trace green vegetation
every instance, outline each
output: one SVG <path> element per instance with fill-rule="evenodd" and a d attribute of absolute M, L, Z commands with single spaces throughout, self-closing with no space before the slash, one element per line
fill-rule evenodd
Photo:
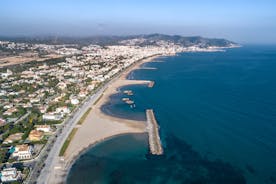
<path fill-rule="evenodd" d="M 63 145 L 59 153 L 59 156 L 63 156 L 65 152 L 71 141 L 76 133 L 78 129 L 79 128 L 73 128 L 73 129 L 70 133 Z"/>
<path fill-rule="evenodd" d="M 55 86 L 58 84 L 59 80 L 55 78 L 49 78 L 48 81 L 48 85 L 47 86 L 51 88 L 57 87 Z"/>
<path fill-rule="evenodd" d="M 77 124 L 80 125 L 82 124 L 92 109 L 91 106 L 83 115 L 80 119 Z"/>
<path fill-rule="evenodd" d="M 43 124 L 51 125 L 60 124 L 64 121 L 60 120 L 46 120 L 48 121 L 45 120 L 41 122 L 38 122 L 35 124 L 40 125 L 45 125 Z"/>
<path fill-rule="evenodd" d="M 37 141 L 33 141 L 30 143 L 35 144 L 46 144 L 48 139 L 46 138 L 48 137 L 43 136 L 45 137 L 41 140 Z"/>
<path fill-rule="evenodd" d="M 34 126 L 34 124 L 32 124 L 32 125 L 28 127 L 28 128 L 24 133 L 22 137 L 23 140 L 27 139 L 30 133 Z"/>
<path fill-rule="evenodd" d="M 2 71 L 6 71 L 6 69 L 9 69 L 16 73 L 17 73 L 27 70 L 32 67 L 38 67 L 44 64 L 51 65 L 52 65 L 63 62 L 65 61 L 65 57 L 60 57 L 62 58 L 56 58 L 48 59 L 42 62 L 34 61 L 32 61 L 22 64 L 8 66 L 1 68 Z"/>
<path fill-rule="evenodd" d="M 26 167 L 24 167 L 22 171 L 23 176 L 23 180 L 25 180 L 29 174 L 30 173 L 30 169 Z"/>
<path fill-rule="evenodd" d="M 7 162 L 8 158 L 9 158 L 8 154 L 8 150 L 6 149 L 2 149 L 1 147 L 0 152 L 0 163 L 4 163 Z"/>
<path fill-rule="evenodd" d="M 67 85 L 67 92 L 73 93 L 74 94 L 78 94 L 80 91 L 78 87 L 77 88 L 77 84 L 72 83 L 72 84 Z"/>
<path fill-rule="evenodd" d="M 51 103 L 48 108 L 47 111 L 47 112 L 51 112 L 55 111 L 58 107 L 61 107 L 66 106 L 70 108 L 71 106 L 72 108 L 72 104 L 71 103 L 67 103 L 65 102 L 69 100 L 69 95 L 67 92 L 65 96 L 64 95 L 61 99 L 60 98 L 58 102 L 51 102 Z"/>
<path fill-rule="evenodd" d="M 17 161 L 17 159 L 12 157 L 8 159 L 8 161 L 9 163 L 13 163 Z"/>
<path fill-rule="evenodd" d="M 11 88 L 13 91 L 17 91 L 24 90 L 29 92 L 32 93 L 38 89 L 35 88 L 39 86 L 35 86 L 35 85 L 24 82 L 25 83 L 16 84 L 11 87 Z"/>
<path fill-rule="evenodd" d="M 24 133 L 22 137 L 22 140 L 25 140 L 28 136 L 30 132 L 34 127 L 35 124 L 40 121 L 41 117 L 40 113 L 33 109 L 32 113 L 30 113 L 30 114 L 27 118 L 16 124 L 12 124 L 10 123 L 5 125 L 1 127 L 0 128 L 0 133 L 3 133 L 2 138 L 2 140 L 5 140 L 9 135 L 17 133 Z M 13 145 L 18 143 L 21 141 L 17 141 L 13 143 Z"/>
<path fill-rule="evenodd" d="M 101 98 L 102 98 L 103 94 L 101 94 L 99 98 L 95 101 L 93 105 L 96 105 Z"/>
<path fill-rule="evenodd" d="M 89 84 L 93 81 L 92 80 L 91 78 L 87 78 L 85 81 L 87 86 Z"/>
<path fill-rule="evenodd" d="M 11 184 L 21 184 L 21 182 L 19 181 L 15 181 L 11 182 Z"/>
<path fill-rule="evenodd" d="M 4 118 L 19 118 L 26 114 L 27 113 L 26 109 L 21 107 L 17 107 L 17 111 L 14 112 L 10 115 L 3 115 Z"/>

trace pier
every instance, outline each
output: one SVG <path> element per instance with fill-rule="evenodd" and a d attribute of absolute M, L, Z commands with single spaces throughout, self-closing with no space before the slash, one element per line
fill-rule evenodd
<path fill-rule="evenodd" d="M 152 109 L 148 109 L 146 110 L 147 124 L 148 124 L 147 126 L 149 142 L 149 146 L 151 154 L 156 155 L 161 155 L 163 154 L 163 150 L 159 134 L 159 126 L 155 118 L 154 113 Z"/>

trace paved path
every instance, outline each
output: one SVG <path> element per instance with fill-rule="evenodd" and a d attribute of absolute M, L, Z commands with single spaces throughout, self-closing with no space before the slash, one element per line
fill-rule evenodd
<path fill-rule="evenodd" d="M 32 181 L 28 180 L 27 183 L 47 184 L 49 183 L 49 179 L 55 174 L 55 170 L 59 170 L 62 171 L 62 166 L 63 160 L 59 156 L 59 152 L 63 144 L 72 130 L 76 125 L 79 120 L 82 116 L 88 109 L 90 107 L 100 98 L 102 94 L 107 88 L 107 87 L 120 77 L 124 76 L 125 78 L 129 72 L 134 69 L 136 69 L 135 66 L 139 68 L 136 64 L 136 63 L 140 63 L 139 61 L 134 63 L 134 67 L 130 67 L 128 68 L 124 71 L 118 74 L 118 75 L 108 82 L 102 87 L 94 94 L 87 99 L 77 110 L 73 115 L 73 116 L 68 118 L 68 120 L 64 122 L 64 127 L 60 127 L 56 132 L 60 130 L 62 130 L 60 134 L 56 134 L 58 138 L 52 138 L 53 136 L 50 138 L 55 139 L 56 139 L 51 147 L 45 148 L 43 151 L 43 156 L 40 157 L 44 158 L 47 157 L 45 161 L 45 165 L 41 172 L 40 173 L 38 179 L 34 178 L 32 178 L 32 174 L 37 172 L 34 167 L 35 172 L 32 172 L 30 178 Z M 143 59 L 141 59 L 145 61 L 150 60 L 154 57 L 156 57 L 159 55 L 154 55 Z M 61 183 L 65 181 L 63 180 L 59 181 L 55 181 L 58 183 Z M 47 145 L 50 145 L 50 139 L 47 143 Z M 63 177 L 58 177 L 61 178 Z"/>
<path fill-rule="evenodd" d="M 67 138 L 69 134 L 82 116 L 88 109 L 88 108 L 92 106 L 95 101 L 99 98 L 105 89 L 107 85 L 101 89 L 95 94 L 88 98 L 72 117 L 73 118 L 69 119 L 64 128 L 63 128 L 61 133 L 57 138 L 53 146 L 50 151 L 48 156 L 45 162 L 45 166 L 41 172 L 41 173 L 37 181 L 38 184 L 46 184 L 50 176 L 50 175 L 55 168 L 55 167 L 60 161 L 59 152 L 63 144 Z"/>

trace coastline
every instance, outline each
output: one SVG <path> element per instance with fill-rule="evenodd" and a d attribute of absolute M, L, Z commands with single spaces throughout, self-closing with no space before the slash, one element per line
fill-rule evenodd
<path fill-rule="evenodd" d="M 117 93 L 119 88 L 124 86 L 131 85 L 142 85 L 147 84 L 151 81 L 143 80 L 131 80 L 127 79 L 128 74 L 134 70 L 139 69 L 145 63 L 150 62 L 157 58 L 163 55 L 155 55 L 144 59 L 139 60 L 134 63 L 126 69 L 119 74 L 119 76 L 114 79 L 102 94 L 97 103 L 92 105 L 92 109 L 84 121 L 82 125 L 75 125 L 74 127 L 78 129 L 74 137 L 67 148 L 63 157 L 59 157 L 59 162 L 58 164 L 51 173 L 48 182 L 55 183 L 66 182 L 67 177 L 72 166 L 82 153 L 102 142 L 124 134 L 135 134 L 146 133 L 146 121 L 132 120 L 121 118 L 116 117 L 108 115 L 101 111 L 101 107 L 110 100 L 110 96 Z"/>
<path fill-rule="evenodd" d="M 132 142 L 136 143 L 136 141 L 128 141 L 128 138 L 121 139 L 119 138 L 113 139 L 105 143 L 100 143 L 100 144 L 81 155 L 79 159 L 75 162 L 68 175 L 67 182 L 74 183 L 78 183 L 78 181 L 86 180 L 91 182 L 96 181 L 100 182 L 109 181 L 114 181 L 114 178 L 117 179 L 111 174 L 115 172 L 123 173 L 119 179 L 115 181 L 126 181 L 123 179 L 127 176 L 131 176 L 132 181 L 138 180 L 140 176 L 146 175 L 148 173 L 141 171 L 149 169 L 152 170 L 164 166 L 166 162 L 170 158 L 170 154 L 179 156 L 182 150 L 181 147 L 184 149 L 186 144 L 181 145 L 181 142 L 177 142 L 177 139 L 174 140 L 173 137 L 168 137 L 173 134 L 167 131 L 170 127 L 173 130 L 174 126 L 177 126 L 178 122 L 182 122 L 182 121 L 186 115 L 181 116 L 180 113 L 179 119 L 174 121 L 176 122 L 168 127 L 162 127 L 163 123 L 167 124 L 172 122 L 164 120 L 168 117 L 161 117 L 157 116 L 161 124 L 162 138 L 164 139 L 164 143 L 168 146 L 170 151 L 166 153 L 164 160 L 158 161 L 158 165 L 156 167 L 152 166 L 151 168 L 151 160 L 142 160 L 136 161 L 136 159 L 143 158 L 142 149 L 138 149 L 139 150 L 131 152 L 129 148 L 123 149 L 124 147 L 128 147 L 129 144 L 132 149 L 136 147 Z M 221 162 L 211 162 L 217 160 L 215 159 L 220 157 L 220 155 L 213 155 L 208 153 L 207 151 L 203 152 L 211 147 L 206 146 L 205 148 L 203 144 L 207 145 L 213 145 L 212 149 L 214 148 L 216 152 L 221 153 L 219 149 L 215 146 L 218 144 L 224 144 L 229 146 L 231 152 L 232 148 L 231 142 L 226 142 L 230 139 L 226 135 L 226 141 L 222 143 L 219 141 L 217 142 L 222 134 L 215 132 L 211 131 L 208 136 L 212 136 L 217 139 L 210 140 L 206 140 L 205 134 L 202 134 L 201 137 L 202 140 L 211 141 L 206 143 L 202 142 L 196 143 L 192 142 L 192 150 L 202 155 L 202 159 L 207 161 L 211 166 L 215 166 L 220 163 L 221 163 L 223 167 L 223 163 L 227 163 L 232 165 L 224 165 L 225 167 L 231 169 L 232 168 L 237 169 L 236 172 L 232 173 L 226 170 L 227 175 L 225 178 L 226 180 L 228 176 L 242 176 L 246 177 L 246 180 L 251 181 L 257 180 L 260 181 L 261 175 L 265 175 L 265 179 L 273 175 L 270 174 L 273 172 L 260 172 L 259 168 L 272 168 L 271 170 L 267 169 L 267 170 L 272 171 L 274 166 L 269 164 L 265 164 L 265 166 L 261 167 L 258 164 L 263 162 L 262 160 L 258 163 L 251 162 L 249 157 L 244 165 L 243 163 L 240 164 L 235 162 L 235 156 L 240 157 L 246 157 L 246 152 L 245 154 L 237 155 L 240 153 L 236 150 L 235 153 L 231 153 L 234 157 L 234 160 L 222 158 Z M 199 66 L 198 70 L 192 72 L 196 75 L 200 81 L 202 76 L 205 76 L 205 72 L 201 76 L 197 76 L 197 72 L 198 71 L 202 71 L 200 67 L 201 66 L 207 62 L 214 64 L 213 67 L 217 68 L 217 63 L 221 64 L 221 60 L 217 60 L 217 62 L 208 61 L 208 57 L 205 57 L 204 60 L 198 63 L 190 62 L 194 59 L 188 60 L 184 60 L 190 58 L 189 56 L 185 56 L 187 54 L 182 54 L 184 55 L 183 59 L 179 58 L 177 61 L 169 62 L 171 61 L 169 57 L 166 59 L 170 60 L 163 64 L 156 63 L 158 66 L 162 68 L 166 66 L 179 66 L 183 60 L 186 63 L 178 70 L 175 71 L 177 72 L 181 71 L 182 67 L 185 68 L 190 68 L 194 69 L 193 67 Z M 193 123 L 197 121 L 199 126 L 202 124 L 200 120 L 196 120 L 191 122 L 189 126 L 184 124 L 179 126 L 181 127 L 174 129 L 175 132 L 174 135 L 179 135 L 180 138 L 183 138 L 183 143 L 189 143 L 190 140 L 198 140 L 197 130 L 198 125 L 193 127 Z M 155 72 L 138 70 L 131 73 L 128 77 L 134 79 L 149 79 L 147 76 L 156 81 L 157 84 L 161 84 L 162 80 L 159 77 L 166 72 L 170 75 L 174 75 L 170 72 L 175 70 L 175 68 L 171 68 L 174 70 L 164 70 L 163 74 L 161 69 Z M 135 99 L 139 99 L 143 98 L 145 94 L 153 95 L 155 94 L 142 86 L 136 86 L 139 92 L 134 91 L 135 95 Z M 159 95 L 154 98 L 156 100 L 160 99 L 160 96 L 166 95 L 170 88 L 164 87 L 164 85 L 156 86 L 161 89 L 166 89 L 161 91 L 165 93 Z M 230 66 L 238 66 L 232 62 L 236 59 L 234 56 L 233 60 L 222 62 L 225 67 L 226 71 L 229 71 L 226 69 Z M 158 101 L 155 105 L 150 105 L 160 113 L 163 113 L 154 107 L 164 108 L 165 107 L 161 105 L 166 105 L 166 103 Z M 207 112 L 213 112 L 215 120 L 217 116 L 216 108 L 212 110 L 212 103 L 210 99 L 209 107 L 210 111 Z M 157 172 L 152 173 L 153 178 L 157 178 L 159 175 L 164 178 L 168 177 L 169 179 L 170 174 L 166 175 L 161 175 Z M 193 152 L 187 156 L 181 158 L 185 159 L 189 163 L 189 161 L 193 160 Z M 214 122 L 208 122 L 208 123 L 202 133 L 206 133 L 210 130 L 209 127 Z M 148 105 L 147 101 L 142 100 L 140 103 L 140 100 L 138 106 L 147 107 Z M 249 63 L 250 66 L 251 60 L 250 58 L 247 62 L 239 66 L 247 68 Z M 245 51 L 241 50 L 236 52 L 237 51 L 231 52 L 234 54 L 240 54 L 242 57 Z M 251 171 L 251 172 L 255 171 L 258 170 L 258 174 L 253 176 L 249 173 L 244 175 L 243 172 L 247 173 Z M 232 115 L 231 108 L 234 106 L 230 106 L 230 109 L 224 109 L 225 114 L 230 112 L 230 116 Z M 178 162 L 182 162 L 177 159 L 173 161 L 173 165 L 178 166 Z M 185 164 L 185 160 L 180 167 L 185 169 L 189 164 Z M 149 63 L 141 66 L 155 66 L 155 62 L 153 63 Z M 263 158 L 269 158 L 264 160 L 265 163 L 271 161 L 270 156 Z M 247 146 L 242 139 L 236 142 Z M 218 58 L 225 58 L 225 55 L 222 53 L 218 53 L 216 54 L 222 57 Z M 121 146 L 120 142 L 124 142 L 125 140 L 128 144 L 123 144 L 127 146 Z M 182 96 L 175 95 L 174 101 Z M 199 58 L 203 56 L 200 54 L 192 58 Z M 122 99 L 117 97 L 119 96 L 115 96 L 114 101 Z M 241 132 L 236 132 L 238 133 L 232 136 L 237 136 L 241 135 Z M 194 129 L 192 134 L 190 134 L 189 128 Z M 231 96 L 234 97 L 229 100 L 231 104 L 232 99 L 236 99 L 236 96 Z M 175 81 L 174 85 L 181 81 L 181 77 L 179 81 Z M 189 110 L 190 106 L 187 106 L 187 112 L 191 112 Z M 249 52 L 255 49 L 257 47 L 249 49 Z M 220 107 L 220 101 L 217 101 L 218 107 Z M 198 93 L 194 96 L 197 101 Z M 186 82 L 189 82 L 190 78 L 186 78 Z M 191 81 L 191 88 L 195 86 Z M 228 131 L 228 129 L 223 129 L 219 131 Z M 128 87 L 124 87 L 123 91 L 124 90 L 128 90 Z M 204 107 L 201 112 L 206 112 Z M 136 73 L 139 74 L 139 78 L 136 77 Z M 187 87 L 183 86 L 184 90 L 187 90 Z M 191 91 L 197 92 L 197 88 Z M 192 111 L 200 114 L 200 111 L 194 111 Z M 210 168 L 206 169 L 211 171 L 214 169 Z M 226 80 L 228 76 L 229 76 L 227 72 L 226 73 Z M 229 96 L 227 92 L 224 97 Z M 234 127 L 230 127 L 234 130 L 237 129 Z M 205 113 L 206 117 L 210 113 Z M 140 181 L 145 181 L 142 177 Z M 142 143 L 146 144 L 145 139 Z M 202 98 L 206 97 L 204 93 Z M 245 130 L 250 133 L 251 130 Z M 111 158 L 115 160 L 108 161 Z M 99 165 L 103 167 L 98 169 Z M 167 172 L 168 174 L 170 170 L 168 168 Z M 170 107 L 171 107 L 175 104 L 172 103 Z M 186 135 L 189 137 L 185 140 Z M 235 80 L 235 76 L 231 79 Z M 196 110 L 198 106 L 194 106 Z M 139 148 L 143 148 L 145 147 L 139 146 Z M 117 156 L 113 156 L 115 152 Z M 153 157 L 145 157 L 150 159 Z M 223 88 L 220 89 L 223 93 Z M 200 105 L 205 106 L 205 103 Z M 198 163 L 195 163 L 196 168 Z M 224 166 L 220 171 L 223 171 Z M 216 74 L 220 73 L 218 70 Z M 101 163 L 106 164 L 102 166 Z M 212 74 L 209 75 L 213 78 Z M 124 109 L 123 104 L 121 107 Z M 256 149 L 260 148 L 259 145 Z M 188 69 L 187 72 L 191 72 Z M 208 87 L 206 87 L 206 88 L 208 92 Z M 237 93 L 234 90 L 233 93 Z M 205 153 L 207 157 L 204 157 Z M 101 157 L 102 154 L 105 157 Z M 87 157 L 91 155 L 93 157 Z M 126 112 L 124 111 L 118 111 L 121 112 Z M 171 117 L 171 116 L 167 118 L 169 119 Z M 188 129 L 184 127 L 189 127 Z M 100 163 L 96 165 L 95 163 Z M 181 95 L 181 92 L 178 94 Z M 249 127 L 252 124 L 250 123 Z M 229 125 L 231 125 L 231 121 L 230 123 Z M 208 162 L 208 158 L 210 162 Z M 248 163 L 250 165 L 245 164 Z M 92 175 L 94 172 L 94 176 Z M 220 125 L 217 126 L 221 127 Z M 144 146 L 146 145 L 141 144 Z M 173 151 L 178 150 L 175 152 Z M 159 59 L 156 60 L 159 61 Z M 234 65 L 229 65 L 232 64 Z M 186 103 L 189 104 L 191 103 Z M 169 108 L 172 109 L 174 108 Z M 137 134 L 140 135 L 142 134 Z M 128 136 L 131 137 L 133 136 Z"/>
<path fill-rule="evenodd" d="M 51 157 L 47 156 L 49 160 L 44 169 L 43 173 L 40 174 L 38 183 L 64 183 L 66 180 L 71 167 L 79 156 L 88 149 L 110 138 L 125 134 L 146 133 L 146 121 L 138 121 L 119 118 L 109 115 L 108 115 L 101 111 L 100 107 L 110 100 L 110 96 L 118 92 L 120 87 L 131 85 L 147 84 L 151 81 L 143 80 L 127 80 L 128 74 L 134 70 L 139 69 L 145 63 L 150 62 L 157 58 L 172 56 L 176 55 L 178 53 L 167 53 L 165 54 L 156 54 L 139 59 L 128 66 L 114 76 L 99 88 L 99 90 L 89 98 L 88 103 L 83 104 L 85 108 L 92 107 L 91 111 L 81 126 L 76 123 L 82 113 L 78 112 L 77 116 L 73 115 L 72 124 L 66 127 L 69 131 L 62 132 L 64 139 L 59 137 L 59 145 L 54 145 L 53 151 L 51 151 Z M 71 141 L 63 157 L 58 156 L 61 147 L 64 142 L 73 128 L 77 128 L 78 129 L 76 134 Z M 102 132 L 97 131 L 100 126 Z M 79 131 L 83 129 L 83 136 Z M 96 137 L 89 137 L 95 133 Z M 89 115 L 93 118 L 88 120 L 87 121 Z M 75 146 L 71 146 L 73 141 Z M 96 105 L 92 103 L 96 101 Z M 90 123 L 94 121 L 94 125 Z M 68 151 L 70 148 L 72 152 Z M 76 139 L 77 135 L 79 139 Z M 82 139 L 86 137 L 86 140 Z"/>

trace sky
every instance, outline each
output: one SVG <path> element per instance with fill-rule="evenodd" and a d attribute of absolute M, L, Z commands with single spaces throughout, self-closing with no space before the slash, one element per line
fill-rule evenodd
<path fill-rule="evenodd" d="M 111 35 L 128 35 L 139 34 L 160 33 L 173 35 L 192 36 L 201 36 L 215 38 L 224 38 L 241 43 L 265 43 L 276 44 L 276 0 L 0 0 L 0 36 L 76 36 Z"/>

